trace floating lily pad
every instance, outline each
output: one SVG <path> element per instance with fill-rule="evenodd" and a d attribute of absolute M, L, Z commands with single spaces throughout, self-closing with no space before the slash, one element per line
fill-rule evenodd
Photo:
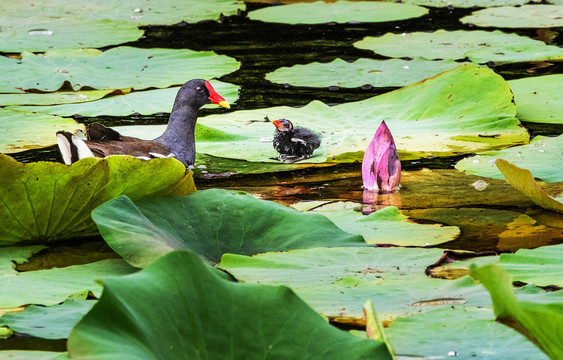
<path fill-rule="evenodd" d="M 14 268 L 16 264 L 20 264 L 25 262 L 34 254 L 47 247 L 46 246 L 40 245 L 33 245 L 35 246 L 17 247 L 8 247 L 0 248 L 0 276 L 11 274 L 15 274 L 16 272 Z"/>
<path fill-rule="evenodd" d="M 180 87 L 170 87 L 172 88 L 141 91 L 137 91 L 122 95 L 111 96 L 97 101 L 61 105 L 45 106 L 11 106 L 7 109 L 28 112 L 54 114 L 65 116 L 71 116 L 77 114 L 84 116 L 98 116 L 102 115 L 113 116 L 124 116 L 136 113 L 147 115 L 154 114 L 160 112 L 170 112 L 177 93 Z M 212 81 L 213 88 L 231 104 L 237 100 L 239 87 L 234 85 L 217 81 Z M 204 107 L 216 108 L 218 105 L 210 104 Z M 38 94 L 13 94 L 19 96 L 37 95 Z M 37 96 L 51 96 L 51 94 L 45 94 Z"/>
<path fill-rule="evenodd" d="M 452 240 L 456 238 L 459 234 L 459 228 L 452 226 L 443 226 L 439 224 L 427 225 L 418 224 L 408 221 L 408 217 L 404 215 L 394 206 L 388 206 L 369 215 L 365 216 L 357 211 L 358 204 L 349 202 L 335 202 L 313 208 L 312 212 L 323 214 L 331 220 L 341 229 L 348 232 L 362 235 L 365 240 L 368 244 L 391 244 L 401 246 L 418 246 L 433 245 Z"/>
<path fill-rule="evenodd" d="M 158 199 L 134 203 L 126 197 L 120 197 L 104 204 L 92 212 L 92 216 L 106 242 L 132 265 L 142 267 L 147 265 L 165 254 L 175 250 L 191 250 L 212 261 L 219 261 L 222 254 L 229 252 L 248 255 L 262 252 L 326 246 L 365 245 L 361 236 L 347 233 L 341 230 L 324 216 L 316 214 L 305 214 L 276 203 L 256 199 L 249 195 L 217 189 L 210 189 L 197 192 L 189 196 Z"/>
<path fill-rule="evenodd" d="M 264 139 L 274 133 L 274 128 L 270 122 L 264 121 L 265 115 L 271 119 L 284 118 L 292 120 L 295 125 L 309 128 L 321 134 L 322 140 L 320 147 L 311 158 L 298 164 L 312 163 L 361 161 L 375 129 L 384 119 L 392 133 L 402 161 L 431 156 L 449 156 L 501 148 L 529 142 L 529 134 L 514 117 L 515 111 L 511 93 L 505 81 L 489 69 L 467 65 L 463 65 L 455 69 L 424 81 L 410 85 L 401 89 L 365 100 L 330 107 L 316 100 L 301 108 L 282 107 L 232 112 L 227 114 L 207 116 L 199 119 L 198 123 L 232 136 L 232 140 L 198 142 L 198 152 L 204 154 L 222 158 L 225 165 L 232 159 L 280 164 L 271 158 L 276 155 L 271 142 Z M 239 169 L 232 164 L 223 170 L 236 173 Z M 125 135 L 129 134 L 125 126 L 118 130 Z M 159 134 L 147 133 L 145 137 L 153 137 Z"/>
<path fill-rule="evenodd" d="M 0 245 L 9 245 L 17 243 L 48 243 L 83 236 L 92 236 L 98 233 L 95 225 L 90 216 L 91 210 L 108 200 L 125 193 L 135 199 L 172 195 L 182 195 L 196 191 L 191 173 L 185 174 L 185 166 L 175 159 L 154 159 L 150 161 L 144 161 L 128 156 L 114 156 L 106 158 L 85 158 L 70 166 L 58 163 L 42 162 L 23 164 L 5 155 L 0 155 L 0 187 L 2 191 L 0 198 Z M 158 177 L 151 176 L 158 171 Z"/>
<path fill-rule="evenodd" d="M 184 21 L 193 23 L 205 20 L 219 20 L 221 15 L 228 16 L 237 14 L 239 10 L 244 10 L 244 3 L 239 0 L 212 0 L 192 2 L 179 2 L 167 0 L 152 0 L 148 3 L 141 0 L 136 0 L 123 3 L 110 0 L 99 0 L 95 2 L 84 0 L 78 0 L 70 2 L 63 0 L 48 0 L 38 3 L 32 0 L 18 0 L 17 2 L 0 4 L 0 13 L 18 18 L 29 19 L 29 13 L 39 13 L 54 18 L 62 18 L 66 20 L 76 17 L 100 19 L 100 18 L 130 22 L 134 25 L 172 25 Z M 108 28 L 112 28 L 110 24 Z"/>
<path fill-rule="evenodd" d="M 563 156 L 560 151 L 563 147 L 563 136 L 553 137 L 549 137 L 537 136 L 527 145 L 509 148 L 499 151 L 485 152 L 472 157 L 465 158 L 458 162 L 455 166 L 458 170 L 481 176 L 501 179 L 505 178 L 495 164 L 495 159 L 503 159 L 510 162 L 515 165 L 530 170 L 536 178 L 549 182 L 558 182 L 563 181 L 563 174 L 561 170 L 563 167 Z"/>
<path fill-rule="evenodd" d="M 14 331 L 21 334 L 26 334 L 35 337 L 47 339 L 66 339 L 74 326 L 92 307 L 96 301 L 90 300 L 82 300 L 78 301 L 70 300 L 66 300 L 61 304 L 53 305 L 48 307 L 31 305 L 21 312 L 17 313 L 6 313 L 0 319 L 0 326 L 7 326 Z"/>
<path fill-rule="evenodd" d="M 44 147 L 52 145 L 56 143 L 56 132 L 60 130 L 65 130 L 71 132 L 76 132 L 85 128 L 82 124 L 77 124 L 73 119 L 41 114 L 33 114 L 0 109 L 0 153 L 14 153 L 26 150 Z"/>
<path fill-rule="evenodd" d="M 485 9 L 476 11 L 471 14 L 460 19 L 461 23 L 469 23 L 483 27 L 516 28 L 544 28 L 559 27 L 563 26 L 563 5 L 542 5 L 525 5 L 518 7 L 498 7 Z"/>
<path fill-rule="evenodd" d="M 524 335 L 552 359 L 563 358 L 563 345 L 559 335 L 563 333 L 563 303 L 541 304 L 526 302 L 518 302 L 513 290 L 511 276 L 499 266 L 493 265 L 487 265 L 479 268 L 475 266 L 471 268 L 472 276 L 481 282 L 486 289 L 490 292 L 497 321 L 511 327 Z"/>
<path fill-rule="evenodd" d="M 542 123 L 563 124 L 563 95 L 560 89 L 563 82 L 563 74 L 550 75 L 533 77 L 507 81 L 513 93 L 517 111 L 517 117 L 522 121 Z"/>
<path fill-rule="evenodd" d="M 407 4 L 411 4 L 434 7 L 449 7 L 462 8 L 485 7 L 505 6 L 522 5 L 530 1 L 526 0 L 403 0 L 401 1 Z M 393 0 L 385 0 L 388 1 L 395 1 Z"/>
<path fill-rule="evenodd" d="M 126 89 L 89 90 L 72 92 L 74 91 L 65 91 L 50 93 L 8 93 L 0 94 L 0 106 L 23 105 L 40 105 L 44 106 L 62 104 L 70 104 L 94 101 L 110 95 L 123 95 L 130 92 L 130 88 Z"/>
<path fill-rule="evenodd" d="M 514 280 L 528 283 L 532 283 L 539 286 L 548 286 L 553 285 L 563 287 L 563 264 L 561 261 L 563 254 L 563 244 L 558 245 L 545 246 L 534 249 L 520 249 L 514 254 L 501 254 L 499 264 L 511 274 Z"/>
<path fill-rule="evenodd" d="M 529 170 L 520 168 L 502 159 L 497 159 L 495 163 L 506 179 L 508 183 L 518 190 L 523 194 L 529 198 L 535 203 L 547 209 L 563 212 L 563 203 L 562 203 L 551 197 L 544 191 L 534 179 L 534 177 Z"/>
<path fill-rule="evenodd" d="M 521 335 L 506 327 L 494 321 L 493 309 L 464 306 L 453 306 L 395 319 L 386 331 L 398 354 L 407 354 L 411 357 L 433 359 L 455 357 L 455 359 L 487 359 L 491 360 L 518 359 L 548 359 L 543 353 Z"/>
<path fill-rule="evenodd" d="M 76 90 L 86 87 L 98 89 L 134 88 L 138 90 L 153 87 L 163 88 L 175 85 L 180 85 L 193 78 L 209 79 L 227 74 L 239 68 L 239 62 L 232 58 L 209 51 L 195 51 L 184 49 L 161 49 L 157 48 L 145 49 L 129 47 L 118 47 L 102 52 L 94 49 L 66 50 L 53 50 L 41 55 L 23 53 L 20 61 L 0 56 L 0 65 L 9 76 L 4 76 L 0 81 L 0 92 L 15 93 L 30 89 L 45 91 L 54 91 L 60 88 L 66 80 Z"/>
<path fill-rule="evenodd" d="M 111 259 L 83 265 L 75 265 L 67 267 L 17 273 L 0 277 L 0 286 L 3 290 L 0 300 L 0 308 L 6 308 L 29 304 L 39 304 L 49 306 L 62 302 L 72 294 L 83 291 L 91 291 L 99 298 L 102 288 L 96 281 L 110 276 L 119 276 L 132 273 L 137 270 L 121 259 Z"/>
<path fill-rule="evenodd" d="M 47 351 L 27 350 L 7 350 L 3 351 L 0 351 L 0 357 L 4 357 L 5 359 L 24 360 L 64 360 L 69 358 L 65 357 L 66 353 L 54 352 Z"/>
<path fill-rule="evenodd" d="M 212 359 L 263 359 L 268 358 L 291 359 L 299 358 L 318 359 L 391 359 L 383 342 L 358 338 L 331 326 L 288 288 L 236 283 L 225 279 L 218 271 L 203 263 L 198 254 L 177 251 L 167 255 L 140 272 L 126 277 L 104 280 L 104 293 L 100 300 L 72 331 L 68 341 L 69 355 L 74 359 L 104 358 L 135 359 L 153 358 L 170 359 L 202 357 Z"/>
<path fill-rule="evenodd" d="M 143 31 L 138 29 L 135 23 L 124 21 L 113 21 L 102 18 L 82 18 L 65 15 L 58 17 L 51 17 L 44 14 L 31 16 L 29 12 L 21 17 L 10 16 L 10 12 L 3 11 L 0 20 L 2 27 L 0 34 L 0 52 L 21 52 L 25 51 L 38 52 L 48 51 L 57 48 L 81 48 L 85 47 L 98 48 L 134 41 L 142 36 Z M 38 14 L 37 9 L 30 10 L 31 14 Z M 64 11 L 65 6 L 61 4 L 61 11 Z M 10 6 L 14 6 L 18 3 L 11 3 Z"/>
<path fill-rule="evenodd" d="M 333 22 L 339 23 L 360 22 L 384 22 L 402 20 L 420 17 L 427 14 L 428 10 L 419 6 L 394 3 L 387 3 L 363 1 L 337 1 L 333 3 L 326 3 L 321 1 L 305 4 L 295 4 L 280 6 L 263 8 L 249 12 L 248 16 L 253 20 L 258 20 L 266 22 L 297 24 L 319 24 Z"/>
<path fill-rule="evenodd" d="M 329 63 L 312 63 L 304 65 L 295 65 L 291 67 L 282 67 L 266 75 L 267 80 L 277 83 L 288 83 L 294 86 L 301 86 L 320 87 L 337 86 L 350 88 L 357 87 L 367 84 L 377 87 L 402 86 L 436 75 L 444 71 L 451 70 L 461 64 L 451 61 L 442 61 L 438 62 L 421 59 L 407 60 L 394 59 L 386 60 L 359 59 L 351 63 L 340 59 L 336 59 Z"/>
<path fill-rule="evenodd" d="M 380 37 L 367 37 L 360 41 L 354 43 L 355 47 L 371 50 L 379 54 L 391 57 L 421 57 L 427 59 L 447 59 L 456 60 L 468 58 L 471 62 L 484 63 L 491 61 L 497 63 L 507 63 L 529 61 L 541 61 L 556 60 L 563 61 L 563 49 L 556 46 L 550 46 L 541 41 L 514 34 L 507 34 L 500 31 L 452 31 L 438 30 L 432 33 L 424 32 L 419 32 L 398 34 L 388 33 Z"/>

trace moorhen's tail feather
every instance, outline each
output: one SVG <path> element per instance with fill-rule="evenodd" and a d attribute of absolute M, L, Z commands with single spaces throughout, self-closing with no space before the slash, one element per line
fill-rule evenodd
<path fill-rule="evenodd" d="M 63 131 L 56 132 L 57 142 L 65 164 L 70 165 L 80 159 L 87 157 L 94 157 L 93 153 L 88 147 L 83 140 L 79 138 L 75 135 L 69 132 Z"/>
<path fill-rule="evenodd" d="M 86 136 L 87 140 L 92 141 L 122 141 L 120 133 L 110 128 L 104 126 L 98 123 L 93 123 L 88 126 L 88 131 L 87 129 Z"/>

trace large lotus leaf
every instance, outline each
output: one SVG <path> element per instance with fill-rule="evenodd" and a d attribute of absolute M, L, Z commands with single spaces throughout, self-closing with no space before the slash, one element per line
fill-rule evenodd
<path fill-rule="evenodd" d="M 461 64 L 453 61 L 430 61 L 418 58 L 413 60 L 407 60 L 393 59 L 387 60 L 359 59 L 351 63 L 340 59 L 336 59 L 329 63 L 312 63 L 304 65 L 295 65 L 291 67 L 282 67 L 266 75 L 267 80 L 277 83 L 288 83 L 295 86 L 323 87 L 336 86 L 352 88 L 368 84 L 376 87 L 403 86 L 438 74 L 444 71 L 453 69 Z"/>
<path fill-rule="evenodd" d="M 0 351 L 0 358 L 6 359 L 23 360 L 61 360 L 68 359 L 68 357 L 61 357 L 67 353 L 54 352 L 48 351 L 26 350 L 6 350 L 4 351 Z"/>
<path fill-rule="evenodd" d="M 225 16 L 235 15 L 240 9 L 244 9 L 244 2 L 237 0 L 216 0 L 181 2 L 173 0 L 152 0 L 148 3 L 142 0 L 127 1 L 126 5 L 112 0 L 99 0 L 94 2 L 87 0 L 77 0 L 70 2 L 63 0 L 46 0 L 39 2 L 32 0 L 19 0 L 11 3 L 5 2 L 0 4 L 0 14 L 5 14 L 12 17 L 28 19 L 30 13 L 39 13 L 54 18 L 62 18 L 66 19 L 78 17 L 98 19 L 102 18 L 106 19 L 127 21 L 135 25 L 172 25 L 184 21 L 193 23 L 205 20 L 219 20 L 221 13 Z"/>
<path fill-rule="evenodd" d="M 544 42 L 515 34 L 507 34 L 500 31 L 467 31 L 461 30 L 453 31 L 438 30 L 434 32 L 419 32 L 398 34 L 388 33 L 380 37 L 368 37 L 354 43 L 355 47 L 371 50 L 379 54 L 391 57 L 420 57 L 428 59 L 450 59 L 455 60 L 467 58 L 473 62 L 482 63 L 492 61 L 498 63 L 506 63 L 528 61 L 563 60 L 563 49 L 556 46 L 548 46 Z"/>
<path fill-rule="evenodd" d="M 131 273 L 137 270 L 121 259 L 110 259 L 83 265 L 76 265 L 60 268 L 23 272 L 15 274 L 8 274 L 0 276 L 0 286 L 2 293 L 0 300 L 0 308 L 6 308 L 29 304 L 39 304 L 48 306 L 58 304 L 73 294 L 84 291 L 92 291 L 98 298 L 102 289 L 101 285 L 97 284 L 96 280 L 110 276 L 119 276 Z"/>
<path fill-rule="evenodd" d="M 558 245 L 545 246 L 534 249 L 520 249 L 514 254 L 501 254 L 499 262 L 512 276 L 514 280 L 523 282 L 532 283 L 539 286 L 544 286 L 555 285 L 563 288 L 563 264 L 561 261 L 563 254 L 563 244 Z"/>
<path fill-rule="evenodd" d="M 125 89 L 88 90 L 80 91 L 65 91 L 49 93 L 6 93 L 0 94 L 0 106 L 27 105 L 39 105 L 43 106 L 61 104 L 69 104 L 95 101 L 110 95 L 122 95 L 130 92 L 130 88 Z"/>
<path fill-rule="evenodd" d="M 563 5 L 524 5 L 519 7 L 501 7 L 489 8 L 476 11 L 471 14 L 460 19 L 461 23 L 470 23 L 477 26 L 486 27 L 517 28 L 544 28 L 559 27 L 563 26 Z"/>
<path fill-rule="evenodd" d="M 185 195 L 195 190 L 191 171 L 186 175 L 184 165 L 175 159 L 156 159 L 146 162 L 130 156 L 115 156 L 107 158 L 86 158 L 70 166 L 58 163 L 42 162 L 22 164 L 5 155 L 0 155 L 0 187 L 2 191 L 0 197 L 0 245 L 9 245 L 21 242 L 30 243 L 46 243 L 83 236 L 97 235 L 97 229 L 90 217 L 91 210 L 106 201 L 122 194 L 126 194 L 136 200 L 145 197 L 154 197 L 170 195 Z"/>
<path fill-rule="evenodd" d="M 544 123 L 563 124 L 563 95 L 560 89 L 563 82 L 563 74 L 550 75 L 533 77 L 507 81 L 514 95 L 514 99 L 516 104 L 517 116 L 521 121 Z"/>
<path fill-rule="evenodd" d="M 513 290 L 511 276 L 499 266 L 493 265 L 487 265 L 479 268 L 475 266 L 471 268 L 472 276 L 481 282 L 486 289 L 490 292 L 497 321 L 511 327 L 524 335 L 552 359 L 563 359 L 563 344 L 560 339 L 563 332 L 563 303 L 541 304 L 526 302 L 518 302 Z"/>
<path fill-rule="evenodd" d="M 169 359 L 189 358 L 220 359 L 363 359 L 369 358 L 391 359 L 383 342 L 357 338 L 331 326 L 288 288 L 236 283 L 225 279 L 218 271 L 203 263 L 198 255 L 190 252 L 177 251 L 167 255 L 136 274 L 104 281 L 104 291 L 100 300 L 72 331 L 68 341 L 69 356 L 73 359 L 144 359 L 148 358 Z"/>
<path fill-rule="evenodd" d="M 401 1 L 407 4 L 412 4 L 424 6 L 437 7 L 453 7 L 457 8 L 490 7 L 501 6 L 522 5 L 530 1 L 527 0 L 403 0 Z M 393 0 L 385 0 L 388 1 L 395 1 Z"/>
<path fill-rule="evenodd" d="M 34 254 L 47 247 L 46 246 L 40 245 L 33 245 L 35 246 L 17 247 L 6 247 L 0 248 L 0 276 L 4 275 L 15 274 L 16 272 L 14 268 L 16 264 L 20 264 L 25 262 Z"/>
<path fill-rule="evenodd" d="M 85 128 L 84 126 L 76 123 L 73 119 L 41 114 L 32 114 L 23 112 L 0 109 L 0 153 L 13 153 L 52 145 L 56 143 L 55 133 L 60 130 L 65 130 L 71 132 L 76 132 Z"/>
<path fill-rule="evenodd" d="M 430 156 L 449 156 L 501 148 L 528 142 L 528 133 L 514 117 L 515 109 L 509 87 L 502 78 L 489 69 L 467 65 L 463 65 L 455 69 L 424 81 L 410 85 L 398 90 L 361 101 L 332 106 L 315 101 L 301 108 L 281 107 L 233 112 L 228 114 L 207 116 L 199 119 L 198 123 L 237 137 L 237 141 L 207 141 L 198 143 L 198 152 L 224 159 L 225 171 L 237 172 L 237 168 L 229 165 L 225 158 L 261 162 L 280 163 L 270 158 L 276 155 L 271 143 L 264 138 L 272 135 L 275 127 L 269 122 L 264 120 L 265 115 L 271 119 L 284 118 L 292 120 L 296 126 L 303 126 L 322 134 L 321 146 L 310 159 L 299 163 L 348 162 L 360 161 L 377 127 L 384 119 L 393 135 L 402 161 Z M 123 126 L 119 131 L 128 134 Z"/>
<path fill-rule="evenodd" d="M 533 175 L 529 170 L 520 168 L 502 159 L 497 159 L 495 163 L 506 179 L 508 183 L 518 190 L 524 195 L 529 198 L 535 203 L 547 209 L 563 212 L 563 203 L 549 196 L 540 186 L 535 180 Z"/>
<path fill-rule="evenodd" d="M 108 97 L 95 101 L 69 104 L 48 106 L 11 106 L 7 109 L 28 112 L 54 114 L 65 116 L 71 116 L 77 114 L 84 116 L 98 116 L 102 115 L 115 116 L 124 116 L 136 113 L 147 115 L 154 114 L 160 112 L 170 112 L 177 93 L 180 87 L 170 87 L 172 88 L 141 91 L 137 91 L 126 94 Z M 215 81 L 213 81 L 213 88 L 231 104 L 237 100 L 239 87 L 231 84 Z M 13 94 L 16 96 L 50 96 L 58 93 L 51 94 Z M 217 107 L 217 105 L 210 104 L 204 107 Z"/>
<path fill-rule="evenodd" d="M 462 360 L 479 359 L 499 360 L 510 359 L 548 359 L 545 355 L 531 343 L 525 340 L 521 335 L 494 321 L 493 311 L 487 308 L 465 307 L 448 307 L 409 316 L 405 318 L 398 318 L 392 322 L 386 332 L 398 354 L 407 354 L 412 357 L 430 359 L 445 359 L 451 357 Z"/>
<path fill-rule="evenodd" d="M 490 177 L 498 179 L 504 178 L 501 171 L 495 166 L 495 159 L 503 159 L 517 166 L 528 169 L 533 173 L 536 178 L 549 182 L 558 182 L 563 181 L 563 156 L 560 151 L 563 147 L 563 136 L 551 137 L 537 136 L 531 140 L 530 144 L 496 151 L 481 153 L 475 156 L 466 158 L 458 162 L 455 166 L 458 170 L 485 177 Z"/>
<path fill-rule="evenodd" d="M 350 202 L 335 202 L 313 208 L 312 212 L 323 214 L 331 220 L 339 227 L 343 230 L 348 232 L 362 235 L 365 240 L 368 244 L 391 244 L 401 246 L 421 246 L 434 245 L 455 239 L 460 233 L 459 228 L 452 226 L 443 226 L 439 224 L 425 225 L 408 221 L 408 217 L 404 215 L 394 206 L 389 206 L 375 212 L 366 216 L 357 211 L 358 204 Z"/>
<path fill-rule="evenodd" d="M 176 250 L 191 250 L 212 261 L 219 261 L 221 255 L 228 252 L 247 255 L 270 251 L 277 251 L 324 246 L 364 245 L 363 237 L 344 232 L 323 215 L 303 213 L 276 203 L 256 199 L 250 195 L 218 189 L 209 189 L 186 196 L 147 200 L 134 203 L 127 197 L 120 197 L 104 204 L 93 211 L 92 216 L 106 242 L 133 266 L 143 267 L 167 253 Z"/>
<path fill-rule="evenodd" d="M 209 51 L 195 51 L 184 49 L 167 49 L 155 48 L 145 49 L 129 47 L 117 47 L 103 52 L 91 49 L 52 50 L 42 55 L 23 53 L 21 61 L 2 57 L 0 61 L 5 75 L 0 81 L 0 92 L 9 93 L 13 92 L 17 93 L 29 89 L 37 89 L 43 91 L 54 91 L 60 88 L 65 81 L 69 82 L 75 90 L 87 87 L 98 89 L 134 88 L 138 90 L 153 87 L 165 88 L 174 85 L 180 85 L 193 78 L 209 79 L 227 74 L 239 68 L 239 62 L 232 58 Z"/>
<path fill-rule="evenodd" d="M 275 7 L 268 7 L 249 12 L 248 16 L 253 20 L 258 20 L 266 22 L 297 24 L 319 24 L 333 22 L 339 23 L 358 22 L 384 22 L 401 20 L 419 17 L 428 13 L 427 9 L 418 6 L 394 3 L 387 3 L 363 1 L 337 1 L 333 3 L 326 3 L 322 1 L 318 1 L 307 4 L 294 4 Z"/>
<path fill-rule="evenodd" d="M 18 313 L 6 313 L 0 319 L 0 326 L 7 326 L 12 330 L 18 333 L 46 339 L 66 339 L 72 329 L 76 324 L 92 307 L 96 301 L 90 300 L 67 300 L 62 303 L 46 307 L 32 305 L 28 307 L 23 311 Z"/>
<path fill-rule="evenodd" d="M 455 281 L 427 278 L 424 269 L 441 257 L 443 250 L 437 249 L 351 247 L 349 248 L 320 248 L 277 253 L 266 253 L 251 257 L 229 254 L 224 255 L 219 267 L 229 272 L 238 280 L 243 282 L 290 286 L 294 291 L 316 310 L 331 318 L 363 318 L 362 307 L 366 300 L 371 299 L 381 319 L 391 319 L 397 316 L 429 309 L 435 306 L 448 305 L 472 301 L 473 305 L 489 305 L 487 294 L 479 289 L 470 278 L 466 277 Z"/>
<path fill-rule="evenodd" d="M 1 11 L 0 21 L 2 28 L 0 34 L 0 52 L 21 52 L 25 51 L 38 52 L 48 51 L 54 48 L 79 48 L 86 47 L 97 48 L 124 43 L 137 40 L 144 32 L 138 29 L 136 24 L 125 21 L 113 21 L 101 18 L 83 18 L 66 16 L 58 17 L 51 17 L 44 14 L 31 16 L 29 13 L 22 17 L 15 17 L 6 12 Z M 18 2 L 13 2 L 8 6 L 14 6 Z M 35 8 L 32 13 L 38 14 Z M 4 6 L 0 5 L 0 9 Z"/>

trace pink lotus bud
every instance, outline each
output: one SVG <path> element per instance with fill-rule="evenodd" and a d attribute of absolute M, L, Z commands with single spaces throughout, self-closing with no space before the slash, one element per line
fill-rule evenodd
<path fill-rule="evenodd" d="M 393 138 L 389 129 L 383 121 L 377 130 L 365 153 L 362 164 L 362 176 L 364 189 L 378 191 L 382 193 L 389 193 L 399 187 L 401 174 L 401 165 Z"/>

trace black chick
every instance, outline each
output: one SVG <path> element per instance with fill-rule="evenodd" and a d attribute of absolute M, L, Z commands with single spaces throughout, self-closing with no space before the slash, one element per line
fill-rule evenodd
<path fill-rule="evenodd" d="M 320 145 L 320 140 L 319 136 L 308 129 L 299 127 L 294 128 L 292 122 L 286 119 L 272 120 L 272 123 L 276 126 L 276 130 L 273 141 L 273 147 L 280 153 L 278 160 L 286 162 L 294 162 L 309 158 Z"/>

